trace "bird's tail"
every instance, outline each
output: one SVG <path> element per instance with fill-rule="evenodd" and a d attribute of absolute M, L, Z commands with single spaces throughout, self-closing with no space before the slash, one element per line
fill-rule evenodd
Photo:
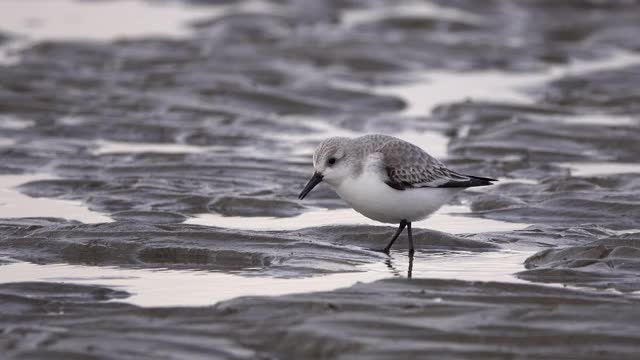
<path fill-rule="evenodd" d="M 467 175 L 470 179 L 467 186 L 469 187 L 484 186 L 491 185 L 494 183 L 492 182 L 497 182 L 498 180 L 490 178 Z"/>

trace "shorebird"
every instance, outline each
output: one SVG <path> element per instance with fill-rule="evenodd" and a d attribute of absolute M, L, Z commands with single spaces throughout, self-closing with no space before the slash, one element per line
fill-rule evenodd
<path fill-rule="evenodd" d="M 489 178 L 462 174 L 450 169 L 416 145 L 391 136 L 374 134 L 355 138 L 337 137 L 328 138 L 320 143 L 313 155 L 313 165 L 315 172 L 300 194 L 298 199 L 303 200 L 315 186 L 324 181 L 330 185 L 339 196 L 355 210 L 368 218 L 381 222 L 399 224 L 397 231 L 383 251 L 388 254 L 392 246 L 401 233 L 407 228 L 410 256 L 415 252 L 411 226 L 412 222 L 425 219 L 449 201 L 454 195 L 468 187 L 487 186 L 498 180 Z"/>

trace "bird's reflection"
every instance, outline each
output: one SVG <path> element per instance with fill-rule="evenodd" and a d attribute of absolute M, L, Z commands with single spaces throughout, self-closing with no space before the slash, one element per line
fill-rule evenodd
<path fill-rule="evenodd" d="M 391 258 L 387 258 L 389 259 L 385 260 L 385 263 L 387 267 L 393 275 L 397 277 L 401 277 L 401 273 L 396 269 Z"/>
<path fill-rule="evenodd" d="M 401 277 L 401 271 L 399 271 L 396 267 L 393 262 L 393 260 L 390 256 L 385 262 L 386 265 L 393 275 L 397 277 Z M 410 253 L 408 256 L 409 262 L 408 260 L 407 278 L 411 279 L 412 277 L 414 255 Z"/>

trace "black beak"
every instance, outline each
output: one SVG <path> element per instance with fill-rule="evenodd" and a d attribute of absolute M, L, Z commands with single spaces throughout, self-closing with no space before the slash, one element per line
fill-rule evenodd
<path fill-rule="evenodd" d="M 308 182 L 300 194 L 298 198 L 301 200 L 305 198 L 308 193 L 317 185 L 323 180 L 323 176 L 317 172 L 315 172 L 311 179 Z"/>

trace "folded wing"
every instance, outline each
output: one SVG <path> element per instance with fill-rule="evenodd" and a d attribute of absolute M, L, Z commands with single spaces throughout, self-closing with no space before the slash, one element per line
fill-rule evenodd
<path fill-rule="evenodd" d="M 394 189 L 403 190 L 410 188 L 421 188 L 430 187 L 435 188 L 458 187 L 464 188 L 470 187 L 491 185 L 495 179 L 464 175 L 449 169 L 443 164 L 418 147 L 403 140 L 395 139 L 387 142 L 381 146 L 378 150 L 382 155 L 384 169 L 388 178 L 385 182 Z"/>

